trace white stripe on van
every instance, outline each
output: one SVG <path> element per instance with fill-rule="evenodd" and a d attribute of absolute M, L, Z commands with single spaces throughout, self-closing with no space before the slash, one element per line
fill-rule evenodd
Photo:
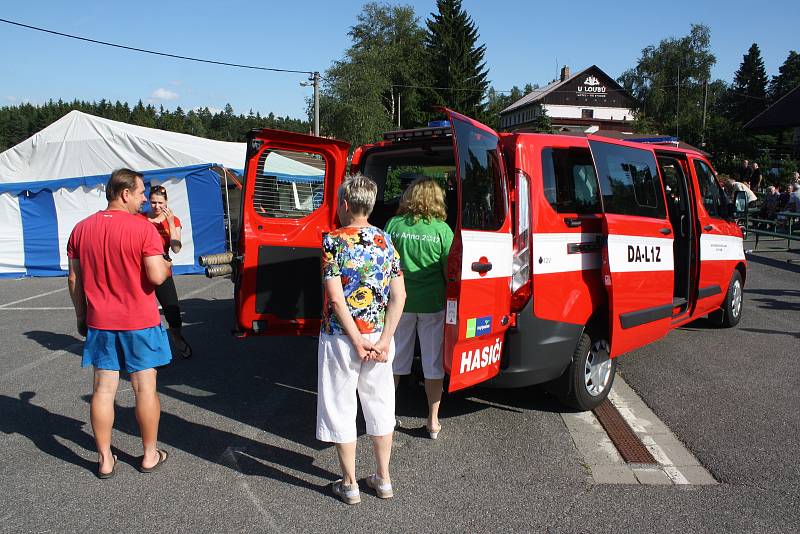
<path fill-rule="evenodd" d="M 673 246 L 673 238 L 661 238 L 612 234 L 608 236 L 608 248 L 609 264 L 611 272 L 639 272 L 674 271 Z"/>
<path fill-rule="evenodd" d="M 461 276 L 462 280 L 510 277 L 512 272 L 512 238 L 510 233 L 502 233 L 475 231 L 462 230 L 461 234 L 463 250 L 462 259 L 462 271 Z M 472 269 L 472 262 L 478 262 L 481 257 L 486 257 L 492 265 L 492 269 L 483 276 Z"/>
<path fill-rule="evenodd" d="M 568 249 L 570 244 L 581 244 L 599 246 L 597 242 L 602 234 L 590 233 L 538 233 L 533 235 L 532 252 L 533 274 L 547 274 L 597 269 L 601 266 L 600 247 L 595 251 L 591 251 L 569 254 Z"/>
<path fill-rule="evenodd" d="M 732 236 L 709 234 L 702 234 L 700 240 L 700 261 L 721 260 L 745 260 L 742 238 Z"/>

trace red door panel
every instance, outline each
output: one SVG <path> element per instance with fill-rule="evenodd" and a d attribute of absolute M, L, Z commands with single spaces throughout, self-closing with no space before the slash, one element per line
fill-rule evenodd
<path fill-rule="evenodd" d="M 667 217 L 664 191 L 657 168 L 655 155 L 652 149 L 590 138 L 589 142 L 596 168 L 603 200 L 605 234 L 607 241 L 602 253 L 602 270 L 609 301 L 609 328 L 612 358 L 656 340 L 665 335 L 670 327 L 673 304 L 674 269 L 672 228 Z"/>
<path fill-rule="evenodd" d="M 446 110 L 451 125 L 456 153 L 459 204 L 460 208 L 454 240 L 448 260 L 448 279 L 444 347 L 444 367 L 450 375 L 449 391 L 465 388 L 492 378 L 499 373 L 504 336 L 510 322 L 512 255 L 511 221 L 508 216 L 507 184 L 498 135 L 488 127 L 450 110 Z"/>
<path fill-rule="evenodd" d="M 737 264 L 745 260 L 741 231 L 737 225 L 728 221 L 719 213 L 723 200 L 724 192 L 719 184 L 713 171 L 707 162 L 698 158 L 692 158 L 690 166 L 695 177 L 699 190 L 697 195 L 698 203 L 697 207 L 700 231 L 700 273 L 698 287 L 698 297 L 695 315 L 704 315 L 717 309 L 723 301 L 733 272 Z"/>
<path fill-rule="evenodd" d="M 322 302 L 320 266 L 321 235 L 336 226 L 336 191 L 344 175 L 349 145 L 340 141 L 281 131 L 265 129 L 251 134 L 248 144 L 238 253 L 241 259 L 237 269 L 235 300 L 238 329 L 245 335 L 261 334 L 274 335 L 315 335 L 320 329 Z"/>

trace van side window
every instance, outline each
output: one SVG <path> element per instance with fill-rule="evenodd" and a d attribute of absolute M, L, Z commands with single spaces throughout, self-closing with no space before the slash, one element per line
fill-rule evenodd
<path fill-rule="evenodd" d="M 694 166 L 696 172 L 704 206 L 709 216 L 716 217 L 720 217 L 720 208 L 722 201 L 720 187 L 711 169 L 703 162 L 699 160 L 693 160 Z"/>
<path fill-rule="evenodd" d="M 559 213 L 571 213 L 584 214 L 601 212 L 598 182 L 589 150 L 578 148 L 545 148 L 542 152 L 543 184 L 545 196 L 552 207 Z"/>
<path fill-rule="evenodd" d="M 611 213 L 659 218 L 666 218 L 666 213 L 663 198 L 663 190 L 654 155 L 651 151 L 594 141 L 589 141 L 599 177 L 600 188 L 602 195 L 604 212 Z"/>
<path fill-rule="evenodd" d="M 459 159 L 459 173 L 461 181 L 461 196 L 462 200 L 461 227 L 466 229 L 489 230 L 499 230 L 505 221 L 506 211 L 506 196 L 499 152 L 499 141 L 496 136 L 461 120 L 453 120 Z"/>

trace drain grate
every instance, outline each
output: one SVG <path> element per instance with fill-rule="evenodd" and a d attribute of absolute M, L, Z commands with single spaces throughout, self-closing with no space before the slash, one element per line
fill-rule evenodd
<path fill-rule="evenodd" d="M 593 412 L 626 463 L 647 464 L 657 464 L 655 459 L 610 401 L 606 398 Z"/>

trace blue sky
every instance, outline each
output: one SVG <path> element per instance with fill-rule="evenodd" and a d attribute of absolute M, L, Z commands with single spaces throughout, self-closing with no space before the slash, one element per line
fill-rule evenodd
<path fill-rule="evenodd" d="M 769 76 L 775 74 L 790 50 L 800 49 L 800 9 L 796 1 L 683 1 L 660 2 L 599 0 L 556 2 L 464 0 L 463 4 L 479 27 L 492 86 L 502 90 L 530 82 L 544 85 L 557 75 L 557 64 L 567 64 L 574 70 L 596 64 L 614 77 L 635 64 L 643 47 L 667 37 L 687 35 L 691 23 L 705 23 L 712 28 L 712 50 L 718 58 L 712 75 L 730 81 L 750 44 L 759 43 Z M 121 2 L 40 0 L 36 2 L 3 1 L 0 17 L 44 28 L 132 46 L 209 59 L 262 66 L 322 72 L 350 46 L 347 32 L 365 2 L 355 1 L 250 2 L 194 0 Z M 238 114 L 252 110 L 302 118 L 311 89 L 299 85 L 304 75 L 253 71 L 181 61 L 109 48 L 0 24 L 0 58 L 5 74 L 0 84 L 0 105 L 43 102 L 49 99 L 120 100 L 135 103 L 138 99 L 171 109 L 180 106 L 187 110 L 204 105 L 218 110 L 230 102 Z M 434 0 L 398 2 L 411 5 L 423 21 L 435 7 Z"/>

